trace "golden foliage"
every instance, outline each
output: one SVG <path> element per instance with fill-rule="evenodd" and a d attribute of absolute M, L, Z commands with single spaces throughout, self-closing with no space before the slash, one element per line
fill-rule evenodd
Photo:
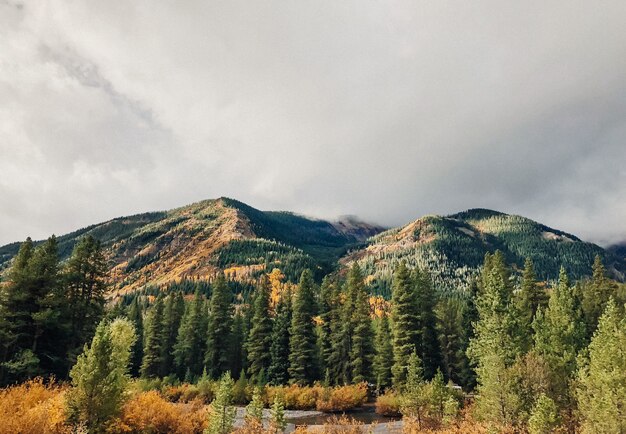
<path fill-rule="evenodd" d="M 330 389 L 326 389 L 318 399 L 316 403 L 316 407 L 318 411 L 331 412 L 343 411 L 359 407 L 367 402 L 368 395 L 367 384 L 364 382 L 359 384 L 342 386 Z"/>
<path fill-rule="evenodd" d="M 380 318 L 390 313 L 390 302 L 386 300 L 381 296 L 370 296 L 369 298 L 370 310 L 375 318 Z"/>
<path fill-rule="evenodd" d="M 136 394 L 123 407 L 121 416 L 114 420 L 109 428 L 110 433 L 133 433 L 159 434 L 164 433 L 187 434 L 202 433 L 207 424 L 207 412 L 202 402 L 196 401 L 189 404 L 176 404 L 168 402 L 157 391 L 150 391 Z"/>
<path fill-rule="evenodd" d="M 376 409 L 376 413 L 387 416 L 400 416 L 400 400 L 399 396 L 392 391 L 389 391 L 383 395 L 378 396 L 375 403 Z"/>
<path fill-rule="evenodd" d="M 340 386 L 332 388 L 325 388 L 318 384 L 311 386 L 300 386 L 296 385 L 282 386 L 270 386 L 266 387 L 265 402 L 268 406 L 273 402 L 276 395 L 281 396 L 286 409 L 301 410 L 309 410 L 314 409 L 327 412 L 343 411 L 355 408 L 364 404 L 367 400 L 367 385 L 363 383 L 355 385 Z"/>
<path fill-rule="evenodd" d="M 65 389 L 53 383 L 45 385 L 42 378 L 30 380 L 25 383 L 0 390 L 0 434 L 26 433 L 31 434 L 69 434 L 72 430 L 66 422 L 64 399 Z"/>
<path fill-rule="evenodd" d="M 373 432 L 373 427 L 371 426 L 366 427 L 363 423 L 343 415 L 342 417 L 332 416 L 320 429 L 316 429 L 313 432 L 321 434 L 364 434 Z M 301 426 L 296 428 L 294 433 L 299 434 L 310 432 L 307 427 Z"/>

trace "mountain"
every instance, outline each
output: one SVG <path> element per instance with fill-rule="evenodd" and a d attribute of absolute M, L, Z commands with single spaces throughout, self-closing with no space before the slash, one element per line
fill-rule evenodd
<path fill-rule="evenodd" d="M 335 222 L 313 219 L 288 212 L 264 212 L 232 199 L 220 198 L 215 200 L 208 200 L 168 211 L 147 213 L 118 218 L 84 228 L 58 238 L 61 259 L 67 259 L 80 236 L 91 235 L 102 242 L 111 270 L 112 285 L 117 293 L 124 293 L 146 285 L 162 285 L 187 279 L 207 279 L 221 269 L 237 279 L 258 275 L 263 271 L 277 267 L 292 281 L 296 281 L 303 269 L 310 268 L 319 276 L 331 271 L 340 256 L 383 228 L 352 219 Z M 6 268 L 19 248 L 19 242 L 0 247 L 0 267 Z"/>
<path fill-rule="evenodd" d="M 366 246 L 353 250 L 339 261 L 346 266 L 356 260 L 364 269 L 368 280 L 376 292 L 389 295 L 391 273 L 396 264 L 403 260 L 412 265 L 418 265 L 429 270 L 438 289 L 445 293 L 462 292 L 477 273 L 486 253 L 501 250 L 514 268 L 520 269 L 526 257 L 532 258 L 539 279 L 555 279 L 562 264 L 572 278 L 589 275 L 595 255 L 602 256 L 608 270 L 618 279 L 623 280 L 626 269 L 626 264 L 614 254 L 594 244 L 583 241 L 573 235 L 546 226 L 524 217 L 506 214 L 486 209 L 472 209 L 463 212 L 446 216 L 429 215 L 414 221 L 403 227 L 388 230 L 370 238 Z"/>

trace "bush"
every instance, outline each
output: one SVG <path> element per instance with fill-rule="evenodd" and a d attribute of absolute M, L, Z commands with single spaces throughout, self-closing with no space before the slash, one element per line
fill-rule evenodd
<path fill-rule="evenodd" d="M 340 417 L 334 416 L 327 421 L 320 429 L 315 431 L 316 433 L 327 434 L 363 434 L 372 432 L 372 429 L 366 429 L 363 423 L 347 417 L 345 415 Z M 303 434 L 309 432 L 307 427 L 299 427 L 293 432 L 297 434 Z"/>
<path fill-rule="evenodd" d="M 150 391 L 137 394 L 124 405 L 121 416 L 113 420 L 108 431 L 112 433 L 163 434 L 170 433 L 183 434 L 187 433 L 194 434 L 202 433 L 207 424 L 206 411 L 201 403 L 197 402 L 184 405 L 171 403 L 166 400 L 156 391 Z"/>
<path fill-rule="evenodd" d="M 46 385 L 41 378 L 30 380 L 25 383 L 0 390 L 0 434 L 28 433 L 33 434 L 49 434 L 56 433 L 63 434 L 72 432 L 70 426 L 66 423 L 64 402 L 65 388 L 58 386 L 53 383 Z"/>
<path fill-rule="evenodd" d="M 317 398 L 316 407 L 318 411 L 331 412 L 336 412 L 349 410 L 361 406 L 367 401 L 368 394 L 366 382 L 355 385 L 349 385 L 337 387 L 329 390 L 329 393 L 323 393 Z"/>
<path fill-rule="evenodd" d="M 400 398 L 395 392 L 389 391 L 382 395 L 378 396 L 376 400 L 376 413 L 386 416 L 400 416 Z"/>

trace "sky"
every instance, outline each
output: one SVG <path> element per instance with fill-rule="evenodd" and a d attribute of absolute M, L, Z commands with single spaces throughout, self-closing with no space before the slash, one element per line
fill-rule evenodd
<path fill-rule="evenodd" d="M 326 219 L 348 214 L 387 226 L 403 225 L 425 214 L 447 214 L 478 206 L 519 214 L 606 246 L 626 238 L 626 1 L 364 1 L 287 1 L 0 0 L 0 244 L 63 233 L 115 217 L 175 207 L 221 195 L 236 198 L 260 209 L 293 211 Z"/>

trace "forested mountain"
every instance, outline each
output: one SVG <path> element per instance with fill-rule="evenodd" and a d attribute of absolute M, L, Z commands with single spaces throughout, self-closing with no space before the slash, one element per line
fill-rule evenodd
<path fill-rule="evenodd" d="M 220 269 L 233 278 L 256 277 L 264 270 L 279 267 L 290 281 L 295 281 L 304 269 L 311 269 L 320 277 L 332 269 L 337 260 L 349 247 L 357 245 L 370 235 L 380 232 L 382 228 L 353 220 L 336 222 L 313 219 L 287 212 L 264 212 L 232 199 L 221 198 L 199 202 L 169 211 L 148 213 L 118 218 L 58 237 L 59 253 L 62 260 L 68 258 L 80 237 L 90 235 L 101 242 L 111 271 L 112 290 L 123 293 L 149 285 L 162 285 L 187 279 L 209 279 Z M 0 247 L 0 267 L 6 268 L 19 249 L 19 242 Z"/>
<path fill-rule="evenodd" d="M 574 279 L 590 275 L 594 256 L 600 255 L 612 276 L 622 281 L 626 270 L 626 263 L 611 251 L 606 251 L 597 245 L 583 241 L 575 236 L 546 226 L 524 217 L 483 209 L 472 209 L 467 211 L 447 216 L 425 216 L 405 226 L 388 230 L 370 238 L 367 246 L 351 252 L 340 261 L 346 265 L 356 261 L 360 264 L 374 290 L 387 296 L 389 292 L 392 271 L 402 259 L 412 266 L 416 265 L 430 272 L 437 288 L 444 293 L 462 291 L 477 273 L 486 253 L 500 250 L 514 269 L 521 269 L 526 257 L 533 259 L 538 278 L 544 280 L 557 278 L 561 264 Z"/>
<path fill-rule="evenodd" d="M 418 265 L 431 273 L 436 288 L 443 293 L 464 291 L 472 277 L 476 275 L 486 253 L 501 250 L 514 269 L 520 269 L 526 257 L 532 258 L 539 279 L 556 279 L 561 264 L 573 278 L 590 275 L 594 255 L 600 255 L 613 277 L 623 281 L 626 264 L 618 249 L 605 250 L 594 244 L 585 242 L 573 235 L 553 229 L 523 217 L 484 209 L 474 209 L 447 216 L 425 216 L 405 226 L 384 231 L 382 227 L 365 223 L 351 216 L 336 222 L 309 218 L 289 212 L 261 211 L 236 200 L 221 198 L 200 202 L 168 211 L 147 213 L 118 218 L 58 237 L 59 253 L 62 260 L 68 258 L 77 240 L 88 234 L 101 241 L 111 272 L 111 289 L 120 295 L 147 286 L 160 286 L 187 280 L 209 280 L 221 269 L 232 279 L 244 282 L 255 279 L 263 273 L 279 267 L 289 281 L 296 282 L 303 269 L 312 269 L 316 280 L 337 268 L 337 261 L 344 266 L 356 260 L 361 265 L 367 282 L 375 292 L 389 297 L 392 270 L 403 259 L 411 266 Z M 6 268 L 17 252 L 20 243 L 0 247 L 0 267 Z"/>

